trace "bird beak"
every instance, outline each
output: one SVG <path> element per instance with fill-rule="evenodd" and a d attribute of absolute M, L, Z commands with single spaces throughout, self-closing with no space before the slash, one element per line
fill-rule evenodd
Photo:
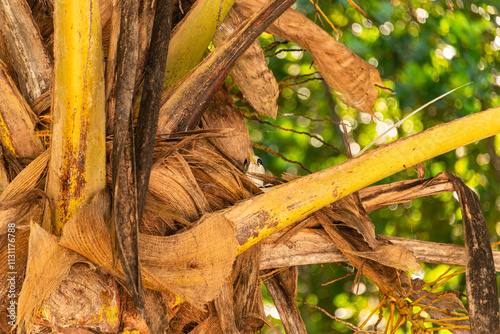
<path fill-rule="evenodd" d="M 250 150 L 249 152 L 249 161 L 252 163 L 257 164 L 257 162 L 254 157 L 254 156 Z"/>

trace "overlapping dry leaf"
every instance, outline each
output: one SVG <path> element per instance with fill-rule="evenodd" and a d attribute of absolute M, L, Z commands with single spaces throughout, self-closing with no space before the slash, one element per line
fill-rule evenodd
<path fill-rule="evenodd" d="M 275 118 L 278 110 L 277 100 L 279 93 L 279 86 L 273 74 L 268 67 L 266 63 L 263 51 L 258 40 L 256 40 L 251 45 L 243 54 L 236 63 L 230 73 L 231 77 L 248 101 L 256 110 L 260 114 Z M 215 41 L 217 45 L 223 42 L 245 19 L 237 5 L 235 4 L 215 35 Z"/>
<path fill-rule="evenodd" d="M 245 121 L 240 111 L 236 107 L 229 92 L 222 86 L 214 97 L 214 98 L 207 108 L 201 119 L 202 127 L 206 129 L 228 129 L 231 131 L 227 135 L 209 138 L 209 141 L 214 144 L 226 159 L 230 161 L 241 170 L 243 170 L 245 160 L 253 150 L 249 135 L 248 129 Z"/>
<path fill-rule="evenodd" d="M 226 92 L 219 92 L 203 123 L 204 128 L 230 128 L 233 132 L 226 138 L 221 136 L 198 141 L 190 140 L 167 144 L 153 171 L 140 238 L 144 278 L 147 288 L 175 293 L 191 303 L 182 305 L 171 323 L 171 329 L 181 331 L 187 326 L 196 326 L 192 333 L 222 332 L 221 324 L 213 305 L 204 310 L 198 309 L 217 296 L 222 285 L 226 287 L 227 297 L 222 306 L 226 314 L 233 315 L 222 327 L 228 329 L 234 322 L 240 327 L 245 321 L 257 330 L 262 324 L 263 308 L 258 289 L 260 252 L 256 247 L 241 256 L 233 269 L 237 245 L 232 224 L 220 213 L 214 213 L 260 192 L 241 171 L 243 162 L 251 148 L 245 124 Z M 28 272 L 21 296 L 19 314 L 21 322 L 20 331 L 26 331 L 31 325 L 34 312 L 43 304 L 48 314 L 54 315 L 59 324 L 76 317 L 78 304 L 67 304 L 62 292 L 74 294 L 76 290 L 72 283 L 83 284 L 90 282 L 87 301 L 82 310 L 86 317 L 92 317 L 95 303 L 103 302 L 100 287 L 105 286 L 116 292 L 116 282 L 87 269 L 66 280 L 74 262 L 83 260 L 72 249 L 119 278 L 124 279 L 120 264 L 113 261 L 109 230 L 110 200 L 106 192 L 99 193 L 90 204 L 79 211 L 65 228 L 62 241 L 39 228 L 41 211 L 36 192 L 29 193 L 40 181 L 48 159 L 48 152 L 42 154 L 7 187 L 0 197 L 0 261 L 5 264 L 7 253 L 5 234 L 7 224 L 16 220 L 19 228 L 16 244 L 19 272 L 23 271 L 29 257 Z M 401 292 L 407 292 L 403 287 L 408 278 L 402 272 L 420 269 L 410 251 L 376 238 L 373 225 L 351 198 L 346 198 L 320 211 L 313 217 L 304 220 L 305 225 L 315 220 L 321 223 L 333 241 L 359 270 L 378 284 L 382 291 L 394 287 Z M 373 104 L 378 95 L 376 86 L 384 87 L 376 68 L 364 61 L 298 12 L 289 10 L 269 28 L 270 32 L 301 45 L 311 52 L 315 63 L 326 81 L 350 107 L 373 114 Z M 258 42 L 254 42 L 253 49 L 241 58 L 232 75 L 249 101 L 259 111 L 271 116 L 276 116 L 276 84 L 265 63 Z M 104 46 L 109 44 L 113 1 L 101 2 Z M 265 0 L 239 0 L 240 5 L 248 14 L 261 7 Z M 460 308 L 458 298 L 441 297 L 443 309 Z M 47 108 L 50 95 L 46 94 L 35 103 L 38 113 Z M 295 296 L 296 275 L 292 275 L 287 295 Z M 151 22 L 144 14 L 142 30 L 146 37 L 149 33 Z M 141 50 L 147 49 L 148 37 L 141 39 Z M 34 222 L 28 231 L 27 224 L 34 215 Z M 227 278 L 233 278 L 232 293 Z M 6 201 L 20 195 L 16 203 Z M 144 6 L 151 6 L 150 0 L 142 2 Z M 49 40 L 52 33 L 41 33 Z M 4 296 L 6 290 L 3 286 L 0 296 Z M 30 229 L 29 252 L 28 256 L 28 237 Z M 114 293 L 109 299 L 118 298 Z M 148 14 L 152 8 L 145 8 Z M 110 82 L 109 94 L 113 88 Z"/>
<path fill-rule="evenodd" d="M 267 30 L 271 34 L 284 38 L 301 46 L 311 53 L 314 62 L 328 85 L 334 90 L 339 93 L 339 97 L 349 106 L 366 113 L 373 114 L 373 106 L 378 96 L 378 91 L 376 87 L 385 87 L 376 68 L 362 59 L 345 46 L 337 41 L 321 28 L 302 14 L 292 9 L 288 9 L 285 13 L 272 24 Z M 239 0 L 238 4 L 244 11 L 248 15 L 258 10 L 266 1 L 263 0 Z"/>
<path fill-rule="evenodd" d="M 402 272 L 410 272 L 422 270 L 411 251 L 407 250 L 400 246 L 381 241 L 376 238 L 373 224 L 358 206 L 353 194 L 336 202 L 315 214 L 329 236 L 339 249 L 360 272 L 376 283 L 382 292 L 396 289 L 399 293 L 406 294 L 409 286 L 409 276 L 401 275 Z"/>
<path fill-rule="evenodd" d="M 13 157 L 31 158 L 35 158 L 43 151 L 43 147 L 39 137 L 35 136 L 35 116 L 31 109 L 17 88 L 14 82 L 10 77 L 3 62 L 0 59 L 0 119 L 2 123 L 2 127 L 0 127 L 0 138 L 3 146 Z"/>
<path fill-rule="evenodd" d="M 159 198 L 165 203 L 172 208 L 176 208 L 176 210 L 179 214 L 183 215 L 185 220 L 191 221 L 195 221 L 203 214 L 209 212 L 209 207 L 207 201 L 197 183 L 186 161 L 178 154 L 168 157 L 162 167 L 152 170 L 150 180 L 149 192 Z"/>

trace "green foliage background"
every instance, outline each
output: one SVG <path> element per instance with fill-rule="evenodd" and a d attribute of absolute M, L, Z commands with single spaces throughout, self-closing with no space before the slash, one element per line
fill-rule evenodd
<path fill-rule="evenodd" d="M 301 47 L 264 34 L 260 43 L 268 48 L 267 55 L 272 55 L 280 49 L 289 50 L 268 58 L 270 67 L 283 88 L 279 98 L 280 113 L 296 116 L 278 116 L 272 123 L 294 131 L 284 131 L 256 121 L 248 121 L 253 142 L 269 147 L 289 159 L 302 162 L 304 166 L 312 171 L 317 171 L 344 161 L 347 157 L 313 138 L 296 132 L 306 132 L 318 136 L 329 144 L 346 152 L 340 127 L 327 121 L 320 122 L 297 116 L 346 122 L 349 126 L 349 144 L 354 153 L 368 144 L 389 125 L 393 124 L 418 107 L 448 91 L 468 82 L 472 83 L 437 102 L 415 115 L 385 139 L 384 143 L 419 132 L 441 123 L 499 105 L 500 63 L 500 4 L 495 1 L 453 1 L 454 11 L 450 10 L 445 0 L 427 1 L 363 1 L 358 4 L 370 16 L 366 19 L 344 0 L 334 1 L 320 0 L 318 4 L 342 35 L 346 45 L 361 57 L 376 66 L 387 87 L 394 89 L 394 96 L 382 92 L 375 105 L 378 120 L 349 108 L 332 95 L 321 80 L 307 80 L 320 77 L 308 52 L 300 51 Z M 450 192 L 379 210 L 370 214 L 378 234 L 463 245 L 463 230 L 459 205 Z M 458 175 L 479 194 L 493 244 L 500 238 L 500 159 L 500 135 L 458 149 L 425 162 L 427 178 L 445 170 Z M 321 285 L 349 273 L 349 268 L 332 264 L 301 266 L 299 274 L 299 299 L 314 304 L 343 319 L 357 325 L 379 302 L 377 288 L 365 278 L 360 281 L 367 290 L 358 296 L 352 293 L 353 275 L 326 286 Z M 332 320 L 319 310 L 308 306 L 299 305 L 309 333 L 343 333 L 352 332 L 343 324 Z M 276 176 L 284 172 L 306 174 L 298 165 L 287 162 L 264 151 L 255 150 L 267 168 Z M 313 4 L 305 0 L 300 0 L 293 6 L 336 36 L 326 21 L 316 13 Z M 446 270 L 447 266 L 424 265 L 426 282 L 435 279 Z M 417 177 L 415 168 L 409 168 L 380 182 L 388 183 Z M 450 281 L 443 289 L 465 291 L 464 275 Z M 304 81 L 305 83 L 286 87 L 289 84 Z M 271 313 L 272 304 L 265 304 Z M 285 42 L 273 47 L 275 41 Z"/>

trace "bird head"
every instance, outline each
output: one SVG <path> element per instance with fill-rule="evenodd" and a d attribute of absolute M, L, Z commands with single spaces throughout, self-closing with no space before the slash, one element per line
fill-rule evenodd
<path fill-rule="evenodd" d="M 251 177 L 251 174 L 265 174 L 265 168 L 264 168 L 262 160 L 257 156 L 253 155 L 254 154 L 250 151 L 247 159 L 245 159 L 244 164 L 244 172 L 258 187 L 262 187 L 264 185 L 263 181 L 253 177 Z"/>
<path fill-rule="evenodd" d="M 250 150 L 248 158 L 245 159 L 244 164 L 244 172 L 247 173 L 265 174 L 265 169 L 263 165 L 263 161 L 257 156 L 255 156 Z"/>

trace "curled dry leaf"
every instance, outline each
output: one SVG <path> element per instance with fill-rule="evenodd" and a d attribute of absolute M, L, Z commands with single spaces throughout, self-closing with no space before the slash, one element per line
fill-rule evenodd
<path fill-rule="evenodd" d="M 210 129 L 216 129 L 223 128 L 230 129 L 231 132 L 224 136 L 214 137 L 209 139 L 225 157 L 241 170 L 243 170 L 245 158 L 247 159 L 250 151 L 253 151 L 246 122 L 240 111 L 236 107 L 229 92 L 223 87 L 218 91 L 202 117 L 202 122 L 203 128 Z"/>
<path fill-rule="evenodd" d="M 378 72 L 374 66 L 366 62 L 345 46 L 337 41 L 325 31 L 302 14 L 292 9 L 289 9 L 266 30 L 270 33 L 300 45 L 311 53 L 313 60 L 326 82 L 331 88 L 339 93 L 339 97 L 349 106 L 366 113 L 373 114 L 373 105 L 378 96 L 378 91 L 376 87 L 385 88 Z M 247 15 L 259 9 L 264 4 L 266 0 L 241 0 L 237 2 Z"/>
<path fill-rule="evenodd" d="M 192 173 L 187 162 L 180 155 L 174 155 L 167 158 L 164 167 L 160 168 L 155 168 L 151 173 L 151 179 L 149 192 L 159 198 L 173 208 L 177 207 L 179 215 L 183 217 L 183 220 L 196 221 L 201 215 L 210 211 L 210 209 L 206 199 Z"/>
<path fill-rule="evenodd" d="M 0 137 L 2 145 L 12 156 L 34 158 L 40 154 L 43 150 L 43 146 L 40 140 L 35 134 L 35 116 L 31 109 L 17 88 L 14 82 L 10 77 L 4 64 L 0 60 L 0 121 L 2 125 L 0 128 Z"/>
<path fill-rule="evenodd" d="M 236 63 L 230 73 L 231 77 L 248 101 L 256 110 L 260 114 L 276 118 L 278 107 L 276 100 L 279 94 L 279 87 L 273 74 L 268 67 L 266 63 L 263 51 L 258 40 L 255 40 L 247 50 L 243 54 Z M 216 46 L 224 41 L 245 19 L 240 10 L 237 4 L 235 4 L 224 21 L 221 25 L 215 36 Z"/>
<path fill-rule="evenodd" d="M 391 267 L 402 271 L 411 273 L 415 271 L 422 271 L 422 268 L 415 258 L 412 251 L 405 248 L 404 247 L 387 242 L 386 244 L 382 243 L 373 251 L 363 252 L 353 252 L 358 256 L 362 258 L 369 259 L 389 267 Z"/>
<path fill-rule="evenodd" d="M 430 196 L 436 194 L 449 191 L 453 191 L 453 186 L 446 175 L 447 174 L 441 173 L 436 176 L 437 177 L 422 179 L 407 180 L 383 185 L 378 185 L 364 188 L 359 191 L 359 195 L 364 207 L 367 212 L 371 212 L 390 205 L 404 203 L 420 197 Z"/>
<path fill-rule="evenodd" d="M 138 82 L 143 74 L 145 67 L 146 67 L 147 57 L 149 49 L 155 14 L 156 1 L 152 0 L 145 0 L 139 8 L 139 39 L 138 37 L 139 47 L 136 77 Z"/>
<path fill-rule="evenodd" d="M 416 261 L 411 251 L 404 248 L 376 238 L 373 224 L 360 208 L 358 203 L 353 195 L 349 195 L 316 212 L 316 216 L 332 241 L 358 270 L 378 285 L 382 292 L 394 289 L 401 293 L 407 293 L 406 288 L 409 278 L 401 273 L 421 270 L 420 266 Z"/>

